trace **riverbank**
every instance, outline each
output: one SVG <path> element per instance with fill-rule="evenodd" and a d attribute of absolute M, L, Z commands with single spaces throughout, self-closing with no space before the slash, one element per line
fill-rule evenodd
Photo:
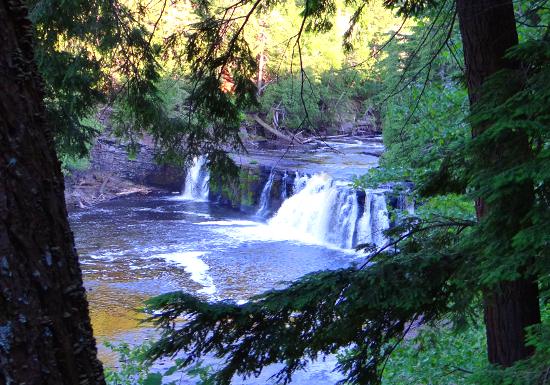
<path fill-rule="evenodd" d="M 275 183 L 279 183 L 284 174 L 298 172 L 309 174 L 320 172 L 327 172 L 336 178 L 350 181 L 355 176 L 364 174 L 369 168 L 376 166 L 383 149 L 381 136 L 365 136 L 337 135 L 336 137 L 310 138 L 308 142 L 300 144 L 296 143 L 290 144 L 280 140 L 253 140 L 250 136 L 244 140 L 246 152 L 231 155 L 236 164 L 242 169 L 241 174 L 251 176 L 244 181 L 235 181 L 237 188 L 245 182 L 254 185 L 245 189 L 238 188 L 224 189 L 220 186 L 213 186 L 212 191 L 219 194 L 212 199 L 238 209 L 249 209 L 257 203 L 262 189 L 273 170 L 278 170 Z M 78 170 L 70 170 L 65 179 L 65 195 L 67 207 L 84 209 L 101 202 L 136 194 L 145 195 L 155 192 L 180 192 L 185 181 L 185 170 L 169 165 L 160 165 L 155 160 L 155 148 L 152 139 L 145 137 L 138 145 L 138 152 L 133 156 L 129 156 L 125 145 L 111 137 L 104 135 L 98 139 L 91 151 L 88 168 Z M 244 203 L 240 204 L 241 189 L 245 193 Z"/>
<path fill-rule="evenodd" d="M 66 170 L 65 183 L 65 194 L 66 204 L 69 210 L 77 208 L 84 209 L 102 202 L 133 195 L 146 195 L 156 192 L 167 192 L 180 191 L 184 177 L 184 170 L 178 167 L 158 164 L 155 160 L 155 148 L 152 138 L 144 137 L 137 145 L 136 154 L 130 155 L 125 144 L 106 134 L 97 139 L 92 148 L 85 168 Z"/>
<path fill-rule="evenodd" d="M 76 209 L 85 209 L 102 202 L 133 195 L 148 195 L 154 192 L 158 192 L 163 190 L 153 187 L 134 183 L 106 172 L 87 170 L 80 172 L 75 172 L 65 178 L 65 199 L 66 205 L 69 210 Z"/>

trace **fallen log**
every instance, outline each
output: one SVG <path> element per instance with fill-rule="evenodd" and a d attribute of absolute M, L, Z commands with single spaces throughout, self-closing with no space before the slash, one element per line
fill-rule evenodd
<path fill-rule="evenodd" d="M 296 136 L 292 137 L 286 135 L 278 130 L 274 128 L 263 120 L 256 114 L 251 115 L 257 123 L 265 129 L 277 137 L 291 143 L 297 143 L 302 144 L 302 141 L 297 138 Z"/>

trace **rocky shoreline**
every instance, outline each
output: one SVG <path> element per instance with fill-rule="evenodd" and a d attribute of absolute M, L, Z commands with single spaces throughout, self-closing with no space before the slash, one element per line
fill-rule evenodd
<path fill-rule="evenodd" d="M 180 191 L 184 177 L 183 169 L 167 165 L 160 165 L 155 162 L 154 146 L 151 139 L 145 138 L 138 144 L 139 148 L 135 156 L 128 156 L 127 146 L 114 138 L 107 136 L 99 137 L 90 152 L 89 166 L 84 170 L 70 170 L 65 177 L 65 198 L 68 209 L 83 209 L 101 202 L 136 194 L 148 195 L 155 192 L 166 191 L 170 192 Z"/>
<path fill-rule="evenodd" d="M 241 168 L 240 179 L 229 185 L 222 185 L 218 180 L 211 180 L 211 200 L 247 212 L 255 207 L 263 186 L 271 173 L 275 173 L 274 183 L 276 188 L 272 191 L 279 191 L 278 187 L 287 177 L 292 180 L 296 171 L 311 172 L 328 169 L 339 177 L 350 180 L 351 176 L 365 172 L 365 167 L 371 167 L 377 164 L 378 157 L 383 151 L 379 137 L 359 137 L 339 135 L 329 144 L 325 141 L 311 139 L 310 143 L 289 145 L 276 140 L 262 141 L 247 140 L 247 153 L 233 155 L 234 160 Z M 155 192 L 181 192 L 185 177 L 185 171 L 179 167 L 156 164 L 154 142 L 149 138 L 145 138 L 138 144 L 139 148 L 135 156 L 129 156 L 126 145 L 109 136 L 101 136 L 90 152 L 89 168 L 82 170 L 72 170 L 65 178 L 65 198 L 68 209 L 84 209 L 98 203 L 135 194 L 146 195 Z"/>
<path fill-rule="evenodd" d="M 83 171 L 72 175 L 65 177 L 65 197 L 66 205 L 69 210 L 78 209 L 85 209 L 98 203 L 119 198 L 137 194 L 142 195 L 146 195 L 162 190 L 158 188 L 137 184 L 105 172 L 97 171 Z"/>

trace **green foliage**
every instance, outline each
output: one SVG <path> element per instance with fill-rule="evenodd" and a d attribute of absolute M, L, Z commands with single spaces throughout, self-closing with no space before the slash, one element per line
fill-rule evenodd
<path fill-rule="evenodd" d="M 36 43 L 35 48 L 35 55 L 39 70 L 44 78 L 45 102 L 49 121 L 55 131 L 58 149 L 61 153 L 81 157 L 86 155 L 90 144 L 98 132 L 95 126 L 87 124 L 83 118 L 94 114 L 99 103 L 107 102 L 109 94 L 120 94 L 132 108 L 136 115 L 146 114 L 149 110 L 144 110 L 137 100 L 136 92 L 146 99 L 153 89 L 143 87 L 158 79 L 158 68 L 156 62 L 158 47 L 150 42 L 150 33 L 140 20 L 140 10 L 131 10 L 118 1 L 96 0 L 92 1 L 72 0 L 68 1 L 50 0 L 29 0 L 30 16 L 35 28 Z"/>
<path fill-rule="evenodd" d="M 371 175 L 354 181 L 357 186 L 383 180 L 413 180 L 418 207 L 415 214 L 398 216 L 399 222 L 386 234 L 391 241 L 379 251 L 361 244 L 368 253 L 364 265 L 307 275 L 285 289 L 269 291 L 240 306 L 230 302 L 206 303 L 186 293 L 171 293 L 151 299 L 146 307 L 164 334 L 148 353 L 154 358 L 184 350 L 188 355 L 182 365 L 190 365 L 208 352 L 226 360 L 215 376 L 216 384 L 228 384 L 233 376 L 259 373 L 266 365 L 280 361 L 284 365 L 276 378 L 285 383 L 309 361 L 344 351 L 337 369 L 344 373 L 348 384 L 411 383 L 445 383 L 443 376 L 454 383 L 533 383 L 543 377 L 548 361 L 548 318 L 530 330 L 530 342 L 537 347 L 536 355 L 507 370 L 487 366 L 480 353 L 484 346 L 476 324 L 481 308 L 482 292 L 494 289 L 496 283 L 516 279 L 537 277 L 544 302 L 550 297 L 549 229 L 548 162 L 550 114 L 548 33 L 522 34 L 530 37 L 509 53 L 511 59 L 522 61 L 521 69 L 498 74 L 489 80 L 476 109 L 468 116 L 465 86 L 461 82 L 463 71 L 452 2 L 385 2 L 390 6 L 402 5 L 400 11 L 410 15 L 425 11 L 416 28 L 399 40 L 378 70 L 390 81 L 379 102 L 387 103 L 383 112 L 385 144 L 389 147 L 380 168 Z M 491 209 L 480 221 L 476 220 L 471 202 L 482 196 Z M 331 3 L 326 10 L 306 8 L 303 15 L 315 14 L 320 19 L 333 13 Z M 411 325 L 419 329 L 418 338 L 398 347 Z M 264 108 L 285 96 L 283 87 L 273 95 Z M 325 31 L 328 24 L 321 19 L 310 28 Z M 421 373 L 417 373 L 413 359 L 424 359 Z M 434 329 L 427 327 L 452 324 L 454 330 Z M 471 139 L 470 127 L 480 133 Z M 429 346 L 425 353 L 418 346 Z"/>
<path fill-rule="evenodd" d="M 483 268 L 488 272 L 484 279 L 489 282 L 518 277 L 520 271 L 526 269 L 533 275 L 544 277 L 550 267 L 548 263 L 550 231 L 549 187 L 550 175 L 548 168 L 550 157 L 549 145 L 550 139 L 548 127 L 550 123 L 550 94 L 547 85 L 550 80 L 550 43 L 546 37 L 520 44 L 509 52 L 509 58 L 522 61 L 528 70 L 503 71 L 495 75 L 486 83 L 480 102 L 470 118 L 474 127 L 482 126 L 485 130 L 471 141 L 466 149 L 466 156 L 473 160 L 467 174 L 472 188 L 470 196 L 483 197 L 491 208 L 480 225 L 486 236 L 481 240 L 472 240 L 473 247 L 483 251 L 485 259 Z M 488 156 L 481 149 L 492 148 Z M 495 152 L 499 154 L 498 162 L 493 159 Z M 498 263 L 494 257 L 498 252 L 499 258 Z"/>
<path fill-rule="evenodd" d="M 72 171 L 83 171 L 88 169 L 90 165 L 90 161 L 88 157 L 78 157 L 67 154 L 63 155 L 63 154 L 58 157 L 61 162 L 62 169 L 64 173 L 69 173 Z"/>
<path fill-rule="evenodd" d="M 118 366 L 117 370 L 109 368 L 105 370 L 105 376 L 107 384 L 114 385 L 149 385 L 160 384 L 162 376 L 158 373 L 150 373 L 151 365 L 145 359 L 147 351 L 151 345 L 145 344 L 133 347 L 126 343 L 121 343 L 117 345 L 109 342 L 105 342 L 106 347 L 118 354 Z"/>
<path fill-rule="evenodd" d="M 475 325 L 464 330 L 456 330 L 449 326 L 433 326 L 421 328 L 415 336 L 402 342 L 389 359 L 384 372 L 383 384 L 394 385 L 426 384 L 441 385 L 453 384 L 458 385 L 464 384 L 479 385 L 529 385 L 543 383 L 548 374 L 550 358 L 550 345 L 548 341 L 550 330 L 548 324 L 550 313 L 547 305 L 542 312 L 544 323 L 530 328 L 528 340 L 530 345 L 536 348 L 535 356 L 528 360 L 520 362 L 508 369 L 497 368 L 489 366 L 485 356 L 486 344 L 484 332 L 480 327 Z"/>
<path fill-rule="evenodd" d="M 365 112 L 372 81 L 369 77 L 375 59 L 357 58 L 361 52 L 370 53 L 395 23 L 395 17 L 379 3 L 365 6 L 363 12 L 376 13 L 376 18 L 364 18 L 353 14 L 353 8 L 341 1 L 297 4 L 276 10 L 277 3 L 264 4 L 247 2 L 229 5 L 222 1 L 200 1 L 195 6 L 175 2 L 168 7 L 122 1 L 33 0 L 29 2 L 37 36 L 36 54 L 39 68 L 45 80 L 46 102 L 50 121 L 55 129 L 58 152 L 63 156 L 84 158 L 98 132 L 96 125 L 89 125 L 81 118 L 96 114 L 99 105 L 106 104 L 113 109 L 107 115 L 113 134 L 123 138 L 130 154 L 134 154 L 144 133 L 152 136 L 157 146 L 159 162 L 182 164 L 201 154 L 217 154 L 211 158 L 219 159 L 222 152 L 243 150 L 239 133 L 244 111 L 258 107 L 256 96 L 257 56 L 261 53 L 268 59 L 264 74 L 265 92 L 260 111 L 269 116 L 275 106 L 282 105 L 288 120 L 281 123 L 283 128 L 295 130 L 299 127 L 313 130 L 338 127 L 341 120 L 353 121 Z M 353 15 L 355 27 L 348 40 L 358 46 L 354 53 L 345 53 L 341 46 L 340 38 Z M 295 26 L 304 21 L 302 33 L 295 37 Z M 312 31 L 324 31 L 324 40 L 318 40 Z M 327 19 L 331 14 L 337 19 L 334 25 Z"/>
<path fill-rule="evenodd" d="M 510 368 L 503 370 L 496 370 L 493 368 L 489 368 L 484 372 L 478 373 L 474 379 L 483 385 L 493 385 L 497 384 L 510 385 L 526 385 L 546 382 L 550 375 L 550 368 L 549 364 L 550 360 L 550 309 L 547 303 L 542 313 L 543 319 L 543 323 L 529 328 L 527 337 L 529 345 L 535 347 L 535 354 L 530 359 L 519 362 Z"/>
<path fill-rule="evenodd" d="M 269 39 L 282 41 L 284 36 L 289 38 L 286 44 L 272 44 L 266 41 L 264 54 L 267 58 L 267 82 L 260 98 L 260 110 L 274 126 L 293 131 L 308 130 L 314 133 L 338 128 L 344 122 L 353 122 L 360 119 L 368 107 L 368 100 L 378 88 L 374 66 L 377 60 L 372 54 L 376 47 L 386 40 L 388 31 L 398 22 L 394 15 L 382 6 L 380 2 L 372 2 L 362 7 L 362 12 L 369 14 L 368 18 L 358 16 L 354 27 L 348 38 L 348 44 L 353 44 L 356 48 L 353 52 L 347 51 L 342 45 L 342 36 L 346 31 L 349 21 L 354 15 L 354 9 L 347 4 L 338 1 L 331 5 L 335 11 L 333 28 L 320 34 L 303 32 L 297 40 L 293 26 L 301 23 L 304 14 L 297 11 L 301 4 L 288 4 L 284 11 L 276 9 L 269 12 L 271 18 L 262 25 L 261 34 Z"/>
<path fill-rule="evenodd" d="M 314 133 L 321 130 L 336 128 L 344 122 L 352 122 L 361 117 L 367 110 L 366 102 L 373 95 L 377 88 L 376 83 L 366 78 L 364 73 L 353 68 L 342 70 L 330 70 L 322 73 L 306 72 L 307 78 L 302 81 L 291 74 L 283 75 L 275 82 L 267 87 L 260 100 L 261 104 L 261 110 L 267 117 L 268 121 L 273 122 L 274 126 L 296 132 L 306 129 Z"/>
<path fill-rule="evenodd" d="M 458 28 L 453 22 L 452 14 L 454 10 L 452 4 L 442 3 L 442 5 L 428 13 L 427 18 L 419 20 L 417 25 L 401 39 L 387 47 L 388 55 L 380 64 L 386 87 L 379 97 L 382 102 L 382 121 L 384 140 L 386 150 L 381 159 L 381 170 L 372 170 L 378 180 L 407 180 L 423 187 L 441 167 L 444 159 L 457 150 L 470 135 L 470 130 L 466 120 L 468 105 L 467 91 L 461 81 L 463 64 L 456 60 L 461 48 L 459 42 Z M 449 39 L 449 31 L 451 27 L 454 31 Z M 445 180 L 446 185 L 450 185 L 449 180 Z M 441 187 L 442 183 L 433 182 Z M 449 167 L 441 170 L 447 172 Z"/>
<path fill-rule="evenodd" d="M 210 183 L 210 191 L 214 194 L 218 194 L 223 201 L 233 207 L 242 209 L 247 208 L 252 208 L 257 202 L 254 201 L 254 193 L 259 187 L 260 178 L 257 168 L 251 168 L 243 167 L 235 171 L 237 174 L 231 174 L 218 169 L 211 174 Z"/>
<path fill-rule="evenodd" d="M 386 364 L 382 384 L 393 385 L 404 385 L 419 384 L 442 385 L 454 384 L 454 385 L 477 384 L 473 381 L 472 374 L 486 368 L 487 362 L 485 355 L 486 347 L 484 331 L 478 327 L 471 327 L 461 331 L 454 330 L 449 326 L 438 326 L 422 327 L 413 338 L 407 339 L 398 346 Z"/>
<path fill-rule="evenodd" d="M 69 173 L 72 171 L 80 171 L 87 170 L 90 166 L 90 162 L 89 151 L 91 147 L 93 139 L 91 136 L 88 143 L 87 141 L 84 145 L 85 150 L 83 153 L 64 150 L 58 151 L 58 157 L 61 163 L 62 169 L 64 173 Z M 97 119 L 90 117 L 86 117 L 79 120 L 82 126 L 90 127 L 94 133 L 94 135 L 103 131 L 103 127 Z"/>
<path fill-rule="evenodd" d="M 186 67 L 182 66 L 176 75 L 163 72 L 175 64 L 167 59 L 182 52 L 169 44 L 162 46 L 157 43 L 163 40 L 154 33 L 173 33 L 173 26 L 159 23 L 167 10 L 156 9 L 154 4 L 134 4 L 130 2 L 99 0 L 89 1 L 29 0 L 30 14 L 35 27 L 36 42 L 35 53 L 37 64 L 44 80 L 45 102 L 49 121 L 54 129 L 58 152 L 61 159 L 85 158 L 95 137 L 101 132 L 96 125 L 87 123 L 86 118 L 96 114 L 99 106 L 107 104 L 105 117 L 113 130 L 108 133 L 121 137 L 128 145 L 128 152 L 132 157 L 139 147 L 138 142 L 145 133 L 152 136 L 158 148 L 158 161 L 179 164 L 190 162 L 196 155 L 218 153 L 211 158 L 219 159 L 220 149 L 239 148 L 238 129 L 243 98 L 235 97 L 236 104 L 231 108 L 224 108 L 224 103 L 232 98 L 218 94 L 218 102 L 195 108 L 185 98 L 192 93 L 201 100 L 212 100 L 213 94 L 203 93 L 188 81 L 180 82 L 172 79 L 185 75 Z M 217 118 L 212 114 L 211 106 L 219 106 Z M 177 7 L 181 15 L 186 13 L 185 9 Z M 170 90 L 170 82 L 176 83 Z M 161 63 L 161 57 L 167 60 Z"/>
<path fill-rule="evenodd" d="M 199 363 L 187 371 L 190 377 L 194 378 L 198 377 L 197 385 L 214 385 L 215 383 L 214 378 L 212 372 L 212 366 L 203 366 L 202 362 Z"/>
<path fill-rule="evenodd" d="M 540 380 L 550 360 L 548 320 L 530 329 L 529 342 L 537 348 L 535 356 L 509 369 L 481 368 L 479 333 L 471 326 L 479 316 L 481 292 L 493 289 L 496 283 L 519 278 L 538 279 L 543 302 L 550 297 L 549 279 L 550 199 L 550 129 L 550 54 L 547 9 L 534 1 L 518 2 L 518 19 L 536 24 L 537 28 L 519 27 L 521 44 L 509 52 L 509 59 L 522 64 L 515 70 L 504 71 L 488 80 L 475 109 L 469 115 L 453 1 L 384 1 L 383 5 L 409 17 L 416 15 L 413 28 L 409 23 L 386 49 L 387 55 L 374 60 L 370 55 L 397 27 L 390 12 L 373 25 L 362 15 L 370 9 L 363 4 L 316 1 L 299 2 L 280 12 L 275 9 L 284 2 L 242 0 L 228 5 L 219 1 L 200 0 L 193 4 L 192 29 L 172 31 L 163 50 L 157 44 L 143 8 L 131 9 L 113 1 L 30 1 L 37 39 L 36 58 L 45 80 L 46 104 L 61 152 L 82 158 L 98 129 L 83 118 L 93 115 L 98 104 L 112 101 L 114 132 L 128 140 L 131 150 L 143 133 L 150 133 L 162 151 L 158 159 L 181 163 L 207 153 L 213 181 L 223 188 L 238 171 L 226 152 L 242 150 L 240 124 L 245 110 L 258 108 L 273 121 L 273 107 L 282 108 L 287 117 L 279 125 L 292 131 L 332 125 L 344 117 L 360 114 L 369 103 L 381 106 L 386 152 L 378 169 L 354 182 L 357 187 L 384 181 L 414 181 L 414 197 L 419 206 L 412 216 L 399 212 L 397 225 L 386 233 L 391 241 L 379 251 L 362 244 L 361 249 L 370 250 L 363 265 L 305 276 L 285 289 L 267 292 L 240 306 L 229 302 L 205 303 L 186 293 L 171 293 L 149 300 L 147 309 L 164 334 L 156 344 L 135 351 L 126 346 L 117 348 L 126 363 L 119 372 L 107 373 L 114 382 L 155 384 L 166 374 L 150 373 L 150 363 L 142 357 L 156 358 L 183 350 L 189 354 L 166 373 L 200 362 L 206 352 L 227 359 L 213 378 L 200 368 L 195 371 L 206 383 L 228 384 L 234 374 L 254 375 L 273 362 L 285 363 L 277 378 L 285 383 L 309 361 L 345 350 L 338 367 L 350 384 L 377 384 L 382 381 L 438 383 L 445 372 L 455 382 L 529 384 Z M 256 83 L 258 53 L 270 56 L 264 93 L 258 104 Z M 277 35 L 282 30 L 294 31 L 285 36 L 285 44 L 254 44 L 260 33 Z M 470 201 L 482 197 L 490 209 L 480 222 L 475 220 Z M 162 73 L 160 54 L 169 55 L 173 65 L 187 61 L 180 73 Z M 458 372 L 448 373 L 450 357 L 474 375 L 465 380 Z M 421 328 L 418 337 L 397 348 L 411 324 Z M 467 332 L 436 331 L 427 327 L 442 321 Z M 347 52 L 336 45 L 338 35 L 344 35 L 345 48 L 358 47 L 355 52 Z M 427 357 L 421 373 L 414 374 L 416 358 Z M 278 63 L 294 65 L 290 70 L 277 71 Z M 275 11 L 286 15 L 282 23 L 273 16 Z M 361 44 L 361 33 L 368 35 L 367 43 Z M 452 343 L 458 347 L 454 353 L 446 348 Z M 351 22 L 340 28 L 342 18 Z M 470 126 L 478 135 L 471 139 Z M 256 29 L 244 31 L 251 22 Z"/>
<path fill-rule="evenodd" d="M 320 100 L 312 84 L 306 84 L 303 91 L 301 81 L 291 76 L 285 76 L 284 78 L 269 86 L 261 99 L 261 109 L 266 115 L 268 120 L 277 128 L 287 129 L 293 132 L 297 132 L 305 128 L 308 129 L 317 127 L 323 125 L 321 112 L 319 108 Z"/>
<path fill-rule="evenodd" d="M 106 347 L 110 349 L 118 355 L 118 363 L 117 368 L 109 368 L 105 369 L 105 378 L 108 385 L 177 385 L 181 380 L 170 380 L 171 377 L 181 369 L 181 359 L 175 359 L 174 365 L 161 372 L 156 372 L 152 371 L 152 363 L 147 360 L 147 353 L 151 347 L 151 343 L 145 343 L 132 347 L 126 343 L 114 344 L 110 342 L 105 342 Z M 182 376 L 187 375 L 192 378 L 198 377 L 197 385 L 213 385 L 212 372 L 212 366 L 205 366 L 200 362 L 185 372 Z"/>
<path fill-rule="evenodd" d="M 186 365 L 191 364 L 208 351 L 225 360 L 225 364 L 216 374 L 216 384 L 228 384 L 234 374 L 256 373 L 268 364 L 284 361 L 284 367 L 277 375 L 277 380 L 287 383 L 295 371 L 304 367 L 308 361 L 318 359 L 326 354 L 335 354 L 343 348 L 355 347 L 354 355 L 341 362 L 338 369 L 345 373 L 348 383 L 379 383 L 381 372 L 379 365 L 391 353 L 394 340 L 402 338 L 410 322 L 426 323 L 446 316 L 463 323 L 472 300 L 472 293 L 464 287 L 460 271 L 469 261 L 448 245 L 456 245 L 456 237 L 473 223 L 465 221 L 446 222 L 439 220 L 420 224 L 412 222 L 393 230 L 393 237 L 406 232 L 411 235 L 399 243 L 400 253 L 386 252 L 372 255 L 367 266 L 310 274 L 291 284 L 287 289 L 270 291 L 254 298 L 243 306 L 228 302 L 206 303 L 188 294 L 179 292 L 164 295 L 148 300 L 146 308 L 148 313 L 154 312 L 151 320 L 163 330 L 163 336 L 150 351 L 152 358 L 173 354 L 181 349 L 187 352 Z M 174 321 L 185 315 L 186 322 L 177 326 Z M 421 233 L 430 233 L 432 242 L 427 242 Z"/>

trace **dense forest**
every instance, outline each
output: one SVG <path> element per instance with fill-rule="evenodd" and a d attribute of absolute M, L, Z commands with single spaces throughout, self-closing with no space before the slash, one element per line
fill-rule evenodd
<path fill-rule="evenodd" d="M 226 0 L 0 0 L 0 384 L 176 384 L 174 372 L 199 384 L 228 384 L 269 371 L 274 383 L 289 383 L 311 363 L 333 356 L 340 384 L 545 384 L 550 381 L 550 3 L 545 0 L 300 0 L 296 1 Z M 332 139 L 383 136 L 384 151 L 375 165 L 346 181 L 345 197 L 341 185 L 330 185 L 345 209 L 361 220 L 352 200 L 361 195 L 363 209 L 386 189 L 415 207 L 383 203 L 382 235 L 361 238 L 353 228 L 341 243 L 354 252 L 352 262 L 306 274 L 241 301 L 205 296 L 193 290 L 167 290 L 144 301 L 141 320 L 156 329 L 154 341 L 133 345 L 110 343 L 121 361 L 117 367 L 104 367 L 99 357 L 82 271 L 64 195 L 66 179 L 90 166 L 92 150 L 100 138 L 114 138 L 123 144 L 128 158 L 135 159 L 145 142 L 152 142 L 155 163 L 178 168 L 208 168 L 210 190 L 216 184 L 226 196 L 237 179 L 254 186 L 257 181 L 235 161 L 236 154 L 259 153 L 274 145 L 284 155 L 293 148 L 302 153 L 313 142 L 326 152 L 346 152 L 346 147 L 332 148 Z M 268 212 L 274 169 L 256 195 L 242 199 L 258 205 L 257 215 Z M 279 206 L 290 196 L 285 185 L 277 195 Z M 202 283 L 213 281 L 205 276 L 208 265 L 198 274 Z M 161 235 L 153 223 L 147 230 Z M 330 234 L 340 231 L 331 221 Z"/>

